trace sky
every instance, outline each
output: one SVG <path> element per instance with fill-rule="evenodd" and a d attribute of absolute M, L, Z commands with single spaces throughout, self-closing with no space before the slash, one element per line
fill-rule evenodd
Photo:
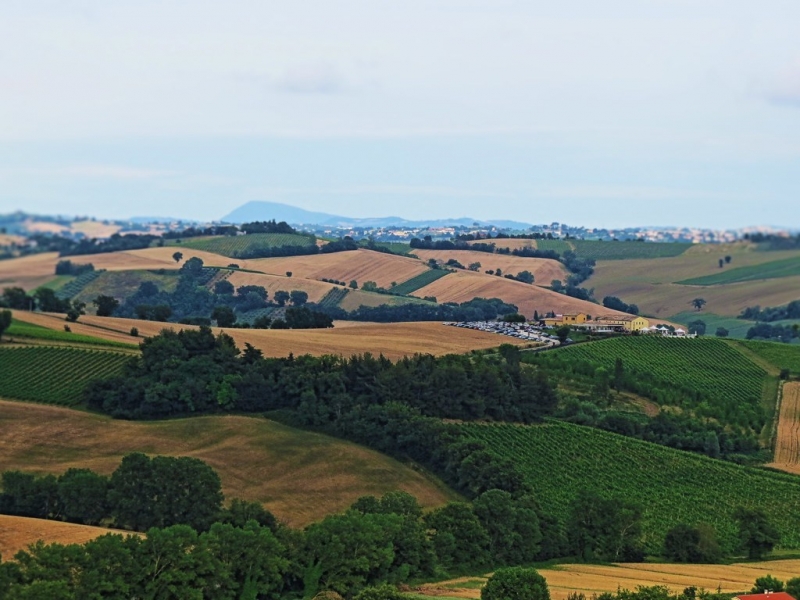
<path fill-rule="evenodd" d="M 460 217 L 611 227 L 648 225 L 729 228 L 758 225 L 800 228 L 800 3 L 795 0 L 563 0 L 559 2 L 500 0 L 291 0 L 119 0 L 17 0 L 0 3 L 0 213 L 12 211 L 119 218 L 144 215 L 214 220 L 252 199 L 282 202 L 313 210 L 358 217 L 398 215 L 410 219 Z"/>

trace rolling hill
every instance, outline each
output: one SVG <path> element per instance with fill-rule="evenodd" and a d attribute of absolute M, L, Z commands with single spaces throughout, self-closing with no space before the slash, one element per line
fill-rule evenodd
<path fill-rule="evenodd" d="M 0 515 L 0 556 L 7 560 L 11 559 L 17 552 L 40 540 L 46 543 L 73 544 L 82 544 L 103 535 L 115 533 L 122 535 L 141 535 L 135 532 L 119 531 L 105 528 L 74 524 L 57 521 L 5 515 Z"/>
<path fill-rule="evenodd" d="M 19 469 L 31 472 L 59 474 L 72 467 L 87 468 L 110 475 L 125 454 L 137 451 L 152 454 L 196 457 L 206 462 L 219 472 L 226 498 L 238 497 L 262 503 L 280 519 L 294 527 L 300 527 L 346 508 L 361 495 L 379 495 L 397 489 L 412 493 L 424 507 L 436 507 L 457 497 L 431 476 L 363 447 L 323 435 L 297 430 L 262 418 L 237 416 L 198 417 L 158 422 L 127 422 L 69 409 L 18 402 L 0 401 L 0 419 L 4 424 L 0 471 Z"/>
<path fill-rule="evenodd" d="M 450 259 L 455 259 L 466 267 L 475 262 L 482 264 L 479 270 L 482 274 L 488 270 L 494 270 L 501 269 L 504 274 L 515 274 L 527 270 L 533 274 L 537 285 L 544 286 L 550 286 L 552 280 L 556 279 L 565 281 L 570 274 L 560 262 L 550 259 L 530 258 L 501 254 L 491 254 L 484 252 L 461 250 L 422 250 L 416 249 L 412 252 L 421 259 L 427 261 L 432 258 L 441 263 L 445 263 Z"/>
<path fill-rule="evenodd" d="M 373 323 L 337 322 L 333 329 L 293 330 L 212 329 L 216 332 L 224 331 L 232 336 L 241 349 L 248 342 L 269 357 L 283 357 L 290 353 L 320 355 L 333 353 L 346 356 L 368 352 L 376 355 L 380 353 L 393 360 L 418 353 L 438 355 L 469 352 L 473 350 L 494 348 L 504 343 L 525 344 L 521 340 L 469 329 L 448 327 L 437 322 L 390 323 L 386 324 Z M 194 328 L 194 326 L 129 319 L 87 316 L 71 326 L 73 333 L 136 344 L 144 337 L 156 335 L 165 328 Z M 63 316 L 13 311 L 15 319 L 63 331 Z M 129 333 L 132 327 L 136 327 L 141 337 L 133 338 Z"/>

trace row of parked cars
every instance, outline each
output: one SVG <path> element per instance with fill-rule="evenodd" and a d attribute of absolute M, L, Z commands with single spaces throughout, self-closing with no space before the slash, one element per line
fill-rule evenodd
<path fill-rule="evenodd" d="M 446 322 L 445 325 L 476 330 L 503 335 L 529 341 L 543 343 L 552 346 L 559 345 L 559 338 L 547 332 L 543 327 L 525 323 L 510 323 L 499 321 L 476 321 L 474 322 Z"/>

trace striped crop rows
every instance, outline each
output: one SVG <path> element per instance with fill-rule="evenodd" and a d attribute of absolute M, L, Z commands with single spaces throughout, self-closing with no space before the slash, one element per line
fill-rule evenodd
<path fill-rule="evenodd" d="M 642 507 L 646 545 L 650 551 L 659 552 L 666 532 L 677 523 L 708 523 L 715 528 L 722 544 L 732 550 L 738 529 L 732 515 L 738 506 L 755 507 L 764 510 L 781 532 L 783 548 L 800 548 L 800 478 L 741 466 L 573 424 L 554 422 L 539 426 L 491 425 L 468 424 L 459 425 L 472 439 L 483 442 L 498 455 L 513 460 L 523 471 L 545 511 L 563 519 L 567 518 L 571 501 L 580 490 L 589 489 L 605 497 L 625 499 Z"/>
<path fill-rule="evenodd" d="M 616 338 L 565 348 L 531 357 L 530 361 L 540 365 L 558 378 L 561 374 L 586 368 L 603 367 L 613 376 L 617 359 L 621 359 L 623 367 L 635 391 L 663 405 L 672 405 L 691 409 L 699 415 L 718 418 L 725 422 L 758 429 L 762 424 L 761 400 L 767 373 L 728 343 L 714 339 L 683 339 L 641 336 Z"/>
<path fill-rule="evenodd" d="M 81 402 L 84 388 L 91 381 L 112 376 L 120 373 L 124 363 L 131 359 L 130 355 L 110 352 L 51 347 L 38 347 L 34 348 L 12 348 L 0 349 L 0 396 L 13 399 L 28 400 L 61 405 L 74 405 Z"/>

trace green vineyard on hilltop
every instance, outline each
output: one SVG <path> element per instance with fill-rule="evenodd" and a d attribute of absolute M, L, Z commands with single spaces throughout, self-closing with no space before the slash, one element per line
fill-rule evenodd
<path fill-rule="evenodd" d="M 420 274 L 390 289 L 393 294 L 404 295 L 410 294 L 432 283 L 437 280 L 450 274 L 451 271 L 440 269 L 431 269 Z"/>
<path fill-rule="evenodd" d="M 721 543 L 729 552 L 734 550 L 737 532 L 733 512 L 740 506 L 763 509 L 781 533 L 781 547 L 800 548 L 800 478 L 741 466 L 629 438 L 599 430 L 561 422 L 554 422 L 538 426 L 464 424 L 459 426 L 472 439 L 485 443 L 491 451 L 518 464 L 546 512 L 565 520 L 571 503 L 580 490 L 589 490 L 609 498 L 618 498 L 638 504 L 642 509 L 646 548 L 653 553 L 660 553 L 666 532 L 678 523 L 690 524 L 707 523 L 715 528 Z"/>
<path fill-rule="evenodd" d="M 682 254 L 692 247 L 692 243 L 654 243 L 625 241 L 627 242 L 615 242 L 584 240 L 569 240 L 575 248 L 575 252 L 579 257 L 600 260 L 653 259 L 674 257 Z"/>
<path fill-rule="evenodd" d="M 787 369 L 794 375 L 800 375 L 800 346 L 793 344 L 788 344 L 775 342 L 759 341 L 740 341 L 739 344 L 768 362 L 780 369 Z"/>
<path fill-rule="evenodd" d="M 650 336 L 629 336 L 582 344 L 539 354 L 527 355 L 525 361 L 539 366 L 556 379 L 575 377 L 592 378 L 598 368 L 604 368 L 613 379 L 617 359 L 621 359 L 623 368 L 631 385 L 636 392 L 664 405 L 676 406 L 692 410 L 699 416 L 714 417 L 727 424 L 735 424 L 758 432 L 764 424 L 762 400 L 768 381 L 768 374 L 729 343 L 721 340 L 701 338 L 691 339 L 666 338 Z"/>
<path fill-rule="evenodd" d="M 236 236 L 218 236 L 194 239 L 190 238 L 180 242 L 179 247 L 187 248 L 210 252 L 233 258 L 254 248 L 267 247 L 273 248 L 285 246 L 314 246 L 317 238 L 309 235 L 260 233 Z"/>
<path fill-rule="evenodd" d="M 124 363 L 132 358 L 129 354 L 58 347 L 0 348 L 0 397 L 68 406 L 79 404 L 82 400 L 85 386 L 91 381 L 120 374 Z"/>

